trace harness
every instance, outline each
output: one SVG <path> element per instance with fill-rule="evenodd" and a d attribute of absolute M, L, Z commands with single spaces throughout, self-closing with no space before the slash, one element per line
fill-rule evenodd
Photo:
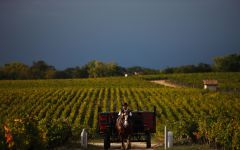
<path fill-rule="evenodd" d="M 131 112 L 128 108 L 127 110 L 121 109 L 121 113 L 117 119 L 117 123 L 118 121 L 123 128 L 125 126 L 123 126 L 125 121 L 129 121 L 128 122 L 130 125 L 131 123 L 130 117 L 131 119 L 130 112 Z M 124 116 L 127 115 L 128 117 L 128 119 L 126 120 Z"/>
<path fill-rule="evenodd" d="M 127 110 L 121 109 L 121 113 L 127 113 L 125 114 L 129 115 L 130 111 L 128 108 Z"/>

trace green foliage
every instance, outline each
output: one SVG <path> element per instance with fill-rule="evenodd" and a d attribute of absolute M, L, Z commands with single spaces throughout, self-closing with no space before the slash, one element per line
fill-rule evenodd
<path fill-rule="evenodd" d="M 89 75 L 87 71 L 87 68 L 85 67 L 80 67 L 78 66 L 74 68 L 68 68 L 62 71 L 57 71 L 55 75 L 55 78 L 61 78 L 59 79 L 63 78 L 61 79 L 66 78 L 87 78 Z"/>
<path fill-rule="evenodd" d="M 98 61 L 95 60 L 91 61 L 85 66 L 87 69 L 89 77 L 94 77 L 92 78 L 101 77 L 118 76 L 123 75 L 123 73 L 120 66 L 119 66 L 115 63 L 105 63 Z"/>
<path fill-rule="evenodd" d="M 201 73 L 206 72 L 211 72 L 212 70 L 212 69 L 211 65 L 202 63 L 197 64 L 199 65 L 188 65 L 176 67 L 169 67 L 163 70 L 162 73 L 194 73 L 203 72 Z"/>
<path fill-rule="evenodd" d="M 55 73 L 55 69 L 54 67 L 49 65 L 45 62 L 41 60 L 39 61 L 33 62 L 33 64 L 30 68 L 31 73 L 32 77 L 32 78 L 37 79 L 45 79 L 54 78 Z"/>
<path fill-rule="evenodd" d="M 136 74 L 134 73 L 147 75 L 152 74 L 158 74 L 161 72 L 158 70 L 147 68 L 146 68 L 139 66 L 133 66 L 135 67 L 131 67 L 127 68 L 127 73 L 132 74 Z"/>
<path fill-rule="evenodd" d="M 212 92 L 191 88 L 169 88 L 148 82 L 139 78 L 98 78 L 94 79 L 56 80 L 8 81 L 0 81 L 0 115 L 4 122 L 8 122 L 13 129 L 15 138 L 17 143 L 23 143 L 22 146 L 28 148 L 32 145 L 27 143 L 34 143 L 35 139 L 30 137 L 34 135 L 41 141 L 44 148 L 53 148 L 64 142 L 70 137 L 74 139 L 79 139 L 82 128 L 87 128 L 89 133 L 89 137 L 93 138 L 96 137 L 97 129 L 98 107 L 103 111 L 119 111 L 122 102 L 128 102 L 130 108 L 134 111 L 139 107 L 140 110 L 147 111 L 152 111 L 155 105 L 157 109 L 157 136 L 163 135 L 163 128 L 166 124 L 174 133 L 174 138 L 176 142 L 181 143 L 198 142 L 197 133 L 205 140 L 201 143 L 208 142 L 227 148 L 239 148 L 239 144 L 240 138 L 239 134 L 240 124 L 239 116 L 240 112 L 240 94 L 236 92 Z M 22 116 L 21 121 L 17 123 L 8 121 L 8 118 L 20 118 L 17 116 Z M 24 118 L 28 114 L 38 118 L 35 122 Z"/>
<path fill-rule="evenodd" d="M 136 75 L 142 75 L 159 74 L 160 72 L 159 70 L 141 67 L 142 66 L 135 66 L 127 68 L 122 67 L 117 64 L 118 63 L 108 62 L 107 63 L 95 60 L 91 61 L 84 65 L 80 67 L 80 66 L 68 68 L 64 70 L 56 70 L 54 66 L 49 65 L 43 60 L 33 62 L 32 66 L 29 67 L 23 63 L 17 62 L 6 64 L 2 67 L 0 67 L 0 79 L 48 79 L 84 78 L 93 77 L 91 78 L 104 77 L 122 76 L 126 73 L 131 75 L 135 74 Z M 207 64 L 203 63 L 200 63 L 196 65 L 187 65 L 176 67 L 169 67 L 161 71 L 161 73 L 199 73 L 216 71 L 221 72 L 240 72 L 240 54 L 232 54 L 227 56 L 215 57 L 214 60 L 214 64 L 212 65 Z"/>
<path fill-rule="evenodd" d="M 233 109 L 228 109 L 226 108 L 231 106 L 224 105 L 225 109 L 221 106 L 220 105 L 218 109 L 216 109 L 207 116 L 202 116 L 199 120 L 199 131 L 201 134 L 203 136 L 211 143 L 215 145 L 219 145 L 223 146 L 228 149 L 233 149 L 240 148 L 240 138 L 239 140 L 240 134 L 240 123 L 240 118 L 239 113 L 235 112 L 231 112 L 232 110 Z"/>
<path fill-rule="evenodd" d="M 127 77 L 129 78 L 121 77 L 112 77 L 110 78 L 100 78 L 92 79 L 94 78 L 86 79 L 68 79 L 60 80 L 62 79 L 46 80 L 18 80 L 14 81 L 10 80 L 1 80 L 0 83 L 0 89 L 22 89 L 31 88 L 29 89 L 35 88 L 39 89 L 40 88 L 46 88 L 44 89 L 53 88 L 73 88 L 71 87 L 80 88 L 85 88 L 85 87 L 89 88 L 94 87 L 94 88 L 105 87 L 163 87 L 160 85 L 149 83 L 150 82 L 144 80 L 140 80 L 137 78 Z"/>
<path fill-rule="evenodd" d="M 0 73 L 3 79 L 4 78 L 8 78 L 16 80 L 17 79 L 26 79 L 30 78 L 30 70 L 28 66 L 22 63 L 18 62 L 12 62 L 14 63 L 5 64 L 3 68 L 2 67 Z"/>
<path fill-rule="evenodd" d="M 216 71 L 219 72 L 239 72 L 240 70 L 240 54 L 230 54 L 230 55 L 214 57 L 213 60 L 214 61 L 213 65 L 206 64 L 204 63 L 200 63 L 196 65 L 187 65 L 175 67 L 169 67 L 161 71 L 164 73 L 199 73 Z"/>
<path fill-rule="evenodd" d="M 194 133 L 198 132 L 198 121 L 197 121 L 193 118 L 182 118 L 181 120 L 177 121 L 168 121 L 167 123 L 168 129 L 174 131 L 175 143 L 180 144 L 188 144 L 193 142 L 195 143 L 197 142 L 196 135 L 195 137 Z"/>
<path fill-rule="evenodd" d="M 10 119 L 6 121 L 6 127 L 10 129 L 10 135 L 11 133 L 13 139 L 12 142 L 8 143 L 5 141 L 4 134 L 4 128 L 2 127 L 0 128 L 1 148 L 3 147 L 3 149 L 7 147 L 10 149 L 14 149 L 16 148 L 21 150 L 34 149 L 43 149 L 52 148 L 63 144 L 72 136 L 71 132 L 71 128 L 68 122 L 64 120 L 60 119 L 56 120 L 51 120 L 46 118 L 39 121 L 35 118 L 29 117 L 21 117 L 23 118 L 15 119 Z"/>
<path fill-rule="evenodd" d="M 10 148 L 15 148 L 24 150 L 29 149 L 44 149 L 44 145 L 43 140 L 39 132 L 38 127 L 38 123 L 36 119 L 29 117 L 25 117 L 25 118 L 10 120 L 7 121 L 7 125 L 10 129 L 10 132 L 13 138 L 13 147 Z"/>
<path fill-rule="evenodd" d="M 0 120 L 0 148 L 1 150 L 6 149 L 7 149 L 7 145 L 5 137 L 5 132 L 3 126 L 3 124 Z"/>
<path fill-rule="evenodd" d="M 50 148 L 52 148 L 62 144 L 66 142 L 72 134 L 71 132 L 71 128 L 69 124 L 66 120 L 58 119 L 60 120 L 50 120 L 48 117 L 47 119 L 41 120 L 39 124 L 39 127 L 42 133 L 42 137 L 44 138 L 45 143 L 47 143 L 47 147 Z"/>
<path fill-rule="evenodd" d="M 214 58 L 214 63 L 213 65 L 215 70 L 218 71 L 235 72 L 239 72 L 240 70 L 240 54 L 233 54 L 229 55 L 217 57 Z"/>
<path fill-rule="evenodd" d="M 174 83 L 189 87 L 192 87 L 203 88 L 203 80 L 209 79 L 213 79 L 218 80 L 218 88 L 224 90 L 235 90 L 240 89 L 240 73 L 236 72 L 213 72 L 209 73 L 190 73 L 186 74 L 182 73 L 176 74 L 167 74 L 151 75 L 141 76 L 142 79 L 149 80 L 154 80 L 167 79 Z"/>

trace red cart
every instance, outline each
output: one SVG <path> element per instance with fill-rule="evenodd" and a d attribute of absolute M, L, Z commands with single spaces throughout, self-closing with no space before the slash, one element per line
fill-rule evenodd
<path fill-rule="evenodd" d="M 153 112 L 147 111 L 134 111 L 132 112 L 132 116 L 131 118 L 133 127 L 132 130 L 131 142 L 146 142 L 146 147 L 149 148 L 151 147 L 151 135 L 152 133 L 156 133 L 156 107 L 154 107 L 154 111 Z M 104 140 L 104 149 L 106 149 L 110 148 L 110 144 L 116 142 L 120 142 L 120 140 L 117 134 L 115 127 L 116 120 L 118 116 L 118 112 L 99 112 L 98 121 L 98 128 L 99 134 L 103 136 Z"/>

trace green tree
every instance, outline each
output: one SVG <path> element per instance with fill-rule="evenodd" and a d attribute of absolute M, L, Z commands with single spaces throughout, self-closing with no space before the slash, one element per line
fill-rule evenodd
<path fill-rule="evenodd" d="M 0 67 L 0 79 L 4 79 L 5 77 L 3 67 Z"/>
<path fill-rule="evenodd" d="M 36 79 L 52 78 L 55 76 L 53 75 L 56 70 L 54 67 L 49 65 L 45 62 L 41 60 L 39 61 L 34 62 L 36 61 L 34 61 L 32 66 L 30 68 L 31 73 L 33 78 Z"/>
<path fill-rule="evenodd" d="M 212 70 L 212 69 L 211 65 L 203 63 L 199 63 L 197 66 L 198 73 L 199 72 L 211 72 Z"/>
<path fill-rule="evenodd" d="M 2 78 L 9 79 L 28 79 L 30 77 L 30 73 L 29 68 L 28 66 L 22 63 L 18 62 L 11 62 L 13 63 L 5 64 L 4 66 L 1 70 Z"/>
<path fill-rule="evenodd" d="M 139 74 L 145 74 L 143 75 L 152 74 L 157 74 L 161 72 L 158 70 L 147 68 L 146 68 L 139 66 L 135 66 L 127 68 L 127 72 L 131 74 L 135 74 L 135 72 Z"/>
<path fill-rule="evenodd" d="M 103 63 L 95 60 L 94 60 L 90 62 L 86 65 L 88 69 L 87 68 L 89 76 L 90 77 L 94 77 L 92 78 L 101 77 L 103 76 L 104 69 L 104 67 Z"/>
<path fill-rule="evenodd" d="M 176 67 L 170 67 L 163 70 L 163 73 L 190 73 L 205 72 L 211 72 L 212 70 L 212 69 L 211 65 L 203 63 L 199 63 L 198 65 L 187 65 Z"/>
<path fill-rule="evenodd" d="M 47 71 L 46 69 L 45 76 L 44 78 L 49 79 L 54 79 L 56 75 L 56 70 L 54 69 L 48 69 Z"/>
<path fill-rule="evenodd" d="M 215 57 L 214 59 L 214 63 L 213 65 L 215 70 L 218 71 L 222 71 L 235 72 L 239 72 L 240 70 L 240 54 L 230 54 L 232 55 L 223 56 Z"/>
<path fill-rule="evenodd" d="M 84 78 L 88 77 L 88 73 L 86 69 L 86 67 L 80 67 L 78 66 L 74 68 L 68 68 L 61 72 L 59 72 L 58 71 L 58 75 L 62 76 L 59 74 L 60 73 L 63 75 L 62 78 Z"/>
<path fill-rule="evenodd" d="M 94 61 L 91 61 L 82 68 L 85 68 L 86 69 L 89 76 L 90 77 L 96 78 L 97 77 L 115 76 L 123 75 L 123 70 L 124 70 L 123 68 L 119 66 L 115 63 L 109 62 L 111 63 L 104 63 L 96 60 L 92 60 Z"/>

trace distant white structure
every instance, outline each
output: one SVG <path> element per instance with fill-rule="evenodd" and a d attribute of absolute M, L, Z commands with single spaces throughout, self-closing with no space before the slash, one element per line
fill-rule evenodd
<path fill-rule="evenodd" d="M 218 81 L 216 80 L 204 80 L 203 79 L 204 89 L 207 89 L 211 91 L 216 91 L 218 86 Z"/>
<path fill-rule="evenodd" d="M 128 77 L 128 74 L 125 74 L 125 77 Z"/>
<path fill-rule="evenodd" d="M 173 132 L 172 131 L 168 131 L 168 138 L 167 142 L 168 144 L 168 148 L 172 148 L 173 146 Z"/>
<path fill-rule="evenodd" d="M 81 146 L 83 149 L 87 149 L 88 143 L 88 135 L 86 129 L 83 129 L 81 133 Z"/>

